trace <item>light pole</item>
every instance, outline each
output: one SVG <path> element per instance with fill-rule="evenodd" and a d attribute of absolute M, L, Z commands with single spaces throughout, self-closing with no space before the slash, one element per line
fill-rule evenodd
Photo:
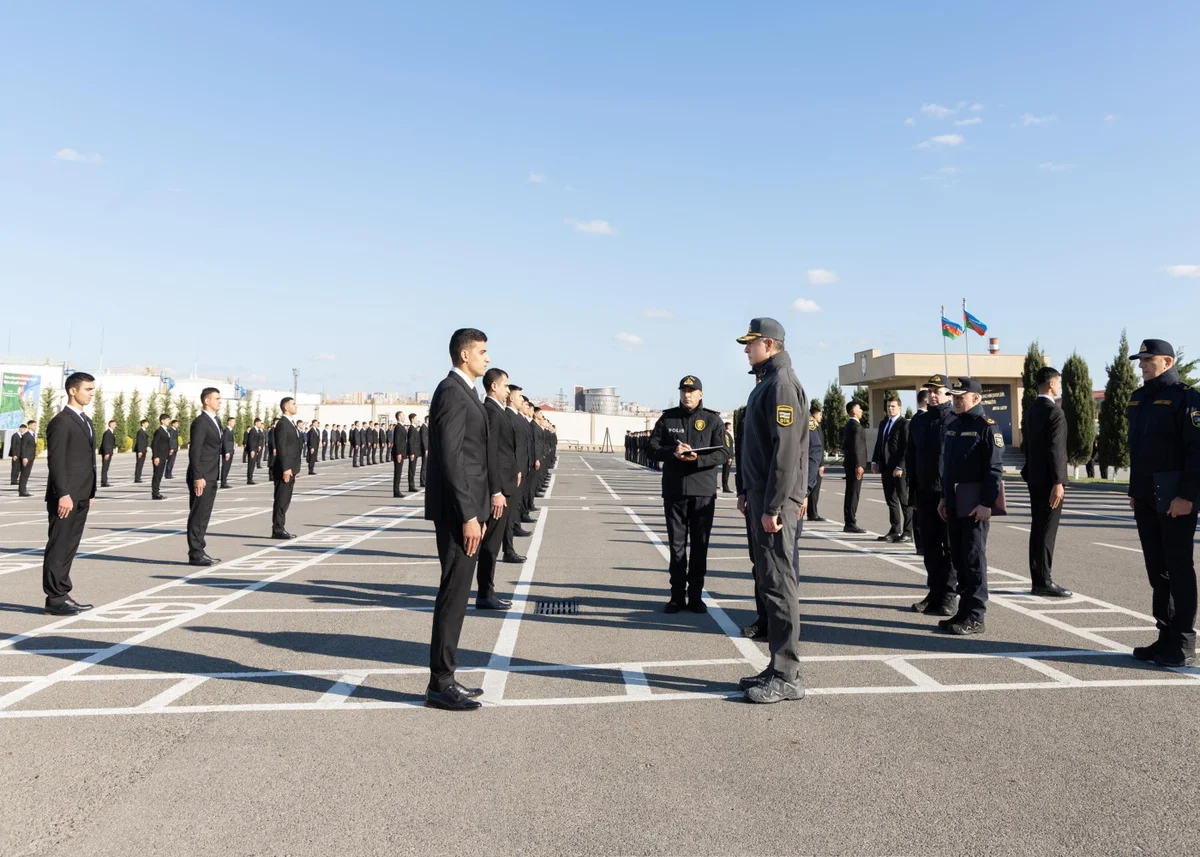
<path fill-rule="evenodd" d="M 297 398 L 298 388 L 298 369 L 293 367 L 292 371 L 293 377 L 293 398 Z"/>

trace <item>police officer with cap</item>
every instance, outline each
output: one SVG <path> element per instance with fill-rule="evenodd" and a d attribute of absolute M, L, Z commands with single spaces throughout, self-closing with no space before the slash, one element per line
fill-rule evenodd
<path fill-rule="evenodd" d="M 927 574 L 928 593 L 922 600 L 912 605 L 913 612 L 949 617 L 955 614 L 957 579 L 952 561 L 947 523 L 939 514 L 942 492 L 943 441 L 946 430 L 955 417 L 948 381 L 942 374 L 935 374 L 923 385 L 928 395 L 928 409 L 915 414 L 909 425 L 909 438 L 905 453 L 905 468 L 910 480 L 910 498 L 915 502 L 917 527 L 922 534 L 920 548 Z"/>
<path fill-rule="evenodd" d="M 994 421 L 984 415 L 982 405 L 982 385 L 973 378 L 961 377 L 951 391 L 956 418 L 946 427 L 943 451 L 942 474 L 942 501 L 938 508 L 939 515 L 947 524 L 953 566 L 957 570 L 959 602 L 956 615 L 938 622 L 940 630 L 953 635 L 970 635 L 985 632 L 984 618 L 988 596 L 986 546 L 992 511 L 1001 494 L 1003 438 Z"/>
<path fill-rule="evenodd" d="M 747 333 L 736 340 L 744 346 L 750 364 L 761 371 L 761 381 L 750 394 L 746 404 L 739 474 L 739 510 L 747 509 L 754 540 L 755 576 L 766 610 L 770 662 L 764 671 L 739 682 L 749 702 L 764 704 L 800 699 L 805 695 L 798 657 L 799 618 L 798 583 L 792 567 L 792 548 L 801 505 L 807 493 L 808 421 L 804 418 L 808 405 L 807 397 L 792 368 L 791 356 L 784 350 L 785 328 L 771 317 L 752 319 Z"/>
<path fill-rule="evenodd" d="M 679 383 L 680 405 L 666 410 L 658 420 L 647 443 L 647 456 L 662 463 L 662 493 L 671 558 L 669 566 L 671 595 L 664 612 L 677 614 L 685 605 L 694 613 L 708 613 L 702 597 L 706 572 L 708 546 L 715 513 L 718 471 L 729 458 L 731 451 L 720 414 L 702 407 L 703 387 L 699 377 L 687 375 Z M 692 552 L 688 557 L 689 540 Z"/>
<path fill-rule="evenodd" d="M 1172 346 L 1164 340 L 1148 339 L 1131 358 L 1139 361 L 1144 385 L 1132 393 L 1128 409 L 1130 464 L 1130 505 L 1133 510 L 1152 592 L 1152 610 L 1158 630 L 1158 638 L 1152 645 L 1133 648 L 1133 657 L 1167 667 L 1183 667 L 1196 665 L 1197 578 L 1193 558 L 1194 536 L 1197 524 L 1196 498 L 1200 495 L 1200 393 L 1180 380 Z"/>

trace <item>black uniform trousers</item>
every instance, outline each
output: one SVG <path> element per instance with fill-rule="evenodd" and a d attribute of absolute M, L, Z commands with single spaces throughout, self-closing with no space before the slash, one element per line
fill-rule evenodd
<path fill-rule="evenodd" d="M 101 456 L 101 486 L 108 486 L 108 475 L 112 457 L 111 454 L 106 456 Z"/>
<path fill-rule="evenodd" d="M 322 442 L 320 449 L 320 460 L 323 461 L 327 460 L 327 444 Z"/>
<path fill-rule="evenodd" d="M 165 475 L 167 464 L 166 458 L 160 458 L 158 465 L 153 465 L 152 482 L 152 496 L 159 496 L 161 493 L 161 482 Z"/>
<path fill-rule="evenodd" d="M 220 484 L 227 487 L 229 474 L 232 466 L 233 458 L 231 453 L 227 456 L 222 455 L 221 470 L 221 477 Z"/>
<path fill-rule="evenodd" d="M 315 449 L 311 449 L 307 452 L 308 474 L 311 475 L 315 475 L 316 471 L 315 467 L 317 460 L 317 453 Z"/>
<path fill-rule="evenodd" d="M 896 536 L 912 537 L 912 521 L 911 510 L 908 504 L 907 487 L 902 477 L 897 479 L 892 472 L 883 472 L 881 476 L 885 500 L 889 514 L 889 535 Z"/>
<path fill-rule="evenodd" d="M 664 507 L 670 554 L 669 573 L 671 600 L 682 604 L 685 598 L 692 602 L 701 602 L 707 566 L 707 555 L 716 506 L 716 497 L 664 497 Z M 691 549 L 690 558 L 688 554 L 689 541 Z"/>
<path fill-rule="evenodd" d="M 254 482 L 254 473 L 258 463 L 258 457 L 256 456 L 248 457 L 247 466 L 247 484 Z"/>
<path fill-rule="evenodd" d="M 402 496 L 402 480 L 404 465 L 404 458 L 400 456 L 398 461 L 394 456 L 393 461 L 393 493 L 394 497 L 398 497 Z"/>
<path fill-rule="evenodd" d="M 770 668 L 787 682 L 797 682 L 800 678 L 799 645 L 800 626 L 799 611 L 799 586 L 793 564 L 795 529 L 798 525 L 798 506 L 788 501 L 780 511 L 783 527 L 778 533 L 767 533 L 762 526 L 763 509 L 748 504 L 747 509 L 753 536 L 755 551 L 754 573 L 757 586 L 766 613 L 768 642 L 771 657 Z"/>
<path fill-rule="evenodd" d="M 862 480 L 855 477 L 854 471 L 848 471 L 846 475 L 846 484 L 843 509 L 845 526 L 857 526 L 856 516 L 862 484 Z"/>
<path fill-rule="evenodd" d="M 417 458 L 413 458 L 408 460 L 408 488 L 410 492 L 414 492 L 417 490 L 416 483 Z"/>
<path fill-rule="evenodd" d="M 487 522 L 487 530 L 480 544 L 476 574 L 477 586 L 477 597 L 481 599 L 495 595 L 494 577 L 496 563 L 503 548 L 504 535 L 512 518 L 512 507 L 506 504 L 505 510 L 500 519 L 489 518 Z"/>
<path fill-rule="evenodd" d="M 956 593 L 958 582 L 952 559 L 947 522 L 943 521 L 937 511 L 941 498 L 940 494 L 920 492 L 916 508 L 917 529 L 922 533 L 921 551 L 927 575 L 927 584 L 931 599 L 941 599 Z"/>
<path fill-rule="evenodd" d="M 419 484 L 422 488 L 426 487 L 426 470 L 427 454 L 420 458 L 420 467 Z"/>
<path fill-rule="evenodd" d="M 722 490 L 727 493 L 731 491 L 729 482 L 732 469 L 732 460 L 727 459 L 722 468 Z"/>
<path fill-rule="evenodd" d="M 749 516 L 749 505 L 743 514 L 744 518 L 750 559 L 752 564 L 751 570 L 754 588 L 754 596 L 757 616 L 756 621 L 760 628 L 765 630 L 767 626 L 767 610 L 762 595 L 757 576 L 754 572 L 756 564 L 756 554 L 754 529 Z"/>
<path fill-rule="evenodd" d="M 923 554 L 922 527 L 922 520 L 919 513 L 917 492 L 909 488 L 909 512 L 913 527 L 912 533 L 914 542 L 914 546 L 917 552 Z"/>
<path fill-rule="evenodd" d="M 18 480 L 19 494 L 24 494 L 28 492 L 28 483 L 33 467 L 34 459 L 29 459 L 27 464 L 21 467 Z"/>
<path fill-rule="evenodd" d="M 1062 512 L 1062 504 L 1053 510 L 1049 506 L 1051 493 L 1053 486 L 1048 484 L 1030 484 L 1031 523 L 1029 545 L 1029 564 L 1032 583 L 1035 587 L 1044 586 L 1052 582 L 1052 564 L 1057 532 Z"/>
<path fill-rule="evenodd" d="M 435 538 L 441 569 L 441 576 L 433 614 L 430 653 L 430 689 L 440 691 L 448 689 L 454 682 L 458 645 L 478 555 L 468 557 L 463 546 L 462 526 L 456 522 L 440 520 L 435 522 Z"/>
<path fill-rule="evenodd" d="M 90 500 L 75 501 L 73 511 L 64 519 L 59 519 L 57 511 L 57 501 L 47 502 L 49 522 L 48 538 L 43 561 L 43 585 L 47 604 L 55 605 L 63 602 L 72 590 L 70 571 L 83 534 L 90 506 Z"/>
<path fill-rule="evenodd" d="M 352 467 L 358 467 L 359 463 L 358 459 L 359 457 L 358 452 L 359 448 L 352 444 L 351 449 Z"/>
<path fill-rule="evenodd" d="M 808 497 L 808 503 L 806 511 L 806 516 L 809 521 L 814 521 L 819 517 L 818 506 L 820 490 L 823 480 L 822 476 L 818 475 L 815 483 Z"/>
<path fill-rule="evenodd" d="M 957 591 L 960 598 L 956 618 L 981 620 L 985 617 L 988 595 L 986 543 L 991 521 L 979 522 L 972 518 L 960 518 L 951 513 L 948 523 L 948 532 L 953 566 L 957 573 Z"/>
<path fill-rule="evenodd" d="M 141 482 L 145 462 L 148 455 L 147 453 L 135 453 L 136 462 L 135 465 L 134 482 Z"/>
<path fill-rule="evenodd" d="M 294 477 L 285 483 L 281 477 L 274 479 L 272 518 L 272 533 L 284 532 L 286 528 L 286 517 L 292 497 L 295 481 Z"/>
<path fill-rule="evenodd" d="M 166 470 L 165 474 L 166 478 L 173 478 L 173 470 L 178 453 L 176 450 L 174 454 L 168 454 L 166 461 Z"/>
<path fill-rule="evenodd" d="M 21 468 L 20 457 L 12 458 L 10 481 L 10 484 L 14 485 L 18 484 L 19 478 L 19 473 Z"/>
<path fill-rule="evenodd" d="M 516 554 L 514 539 L 515 531 L 520 515 L 520 509 L 521 501 L 519 496 L 508 498 L 508 504 L 504 523 L 502 545 L 504 554 Z"/>
<path fill-rule="evenodd" d="M 206 534 L 218 487 L 216 480 L 207 480 L 200 496 L 196 496 L 192 481 L 188 480 L 189 513 L 187 524 L 187 540 L 189 561 L 199 559 L 206 555 Z"/>
<path fill-rule="evenodd" d="M 1194 537 L 1197 524 L 1197 512 L 1193 511 L 1190 515 L 1173 518 L 1157 512 L 1154 500 L 1136 498 L 1134 512 L 1148 576 L 1152 591 L 1152 610 L 1159 632 L 1159 639 L 1173 648 L 1179 648 L 1189 655 L 1194 654 L 1196 646 L 1195 621 L 1197 613 L 1197 579 L 1193 556 Z"/>

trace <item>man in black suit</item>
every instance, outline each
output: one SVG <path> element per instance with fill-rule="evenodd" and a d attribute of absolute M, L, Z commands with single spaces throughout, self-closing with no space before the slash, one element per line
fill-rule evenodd
<path fill-rule="evenodd" d="M 296 477 L 299 473 L 302 457 L 302 446 L 301 435 L 292 421 L 298 409 L 293 397 L 284 397 L 280 403 L 282 415 L 275 425 L 276 455 L 272 464 L 270 473 L 274 486 L 271 538 L 287 540 L 297 537 L 286 530 L 286 517 L 292 497 Z"/>
<path fill-rule="evenodd" d="M 477 586 L 476 609 L 484 610 L 508 609 L 513 602 L 496 596 L 494 583 L 496 563 L 503 547 L 519 489 L 517 449 L 518 437 L 506 416 L 505 408 L 509 393 L 507 372 L 491 367 L 484 374 L 483 383 L 487 396 L 483 402 L 488 426 L 487 449 L 488 481 L 491 498 L 491 512 L 486 533 L 480 544 L 477 572 Z"/>
<path fill-rule="evenodd" d="M 521 523 L 535 523 L 532 513 L 536 508 L 534 504 L 534 492 L 537 472 L 540 468 L 537 440 L 533 418 L 534 411 L 531 401 L 522 394 L 521 399 L 520 412 L 525 425 L 525 435 L 527 454 L 527 468 L 522 489 L 522 511 L 519 519 Z"/>
<path fill-rule="evenodd" d="M 430 428 L 430 418 L 428 414 L 425 417 L 419 432 L 422 446 L 423 453 L 420 462 L 419 486 L 425 489 L 427 480 L 426 469 L 430 453 L 430 442 L 429 438 Z"/>
<path fill-rule="evenodd" d="M 151 441 L 151 449 L 153 470 L 152 477 L 152 500 L 158 500 L 167 499 L 161 492 L 161 484 L 166 472 L 170 451 L 170 419 L 168 414 L 160 414 L 159 425 Z"/>
<path fill-rule="evenodd" d="M 352 467 L 359 467 L 359 421 L 355 421 L 352 425 L 349 435 L 349 444 L 351 453 Z"/>
<path fill-rule="evenodd" d="M 908 420 L 901 416 L 901 403 L 899 397 L 890 397 L 885 403 L 887 416 L 880 422 L 871 464 L 872 472 L 880 474 L 889 515 L 890 526 L 887 534 L 878 537 L 879 541 L 906 543 L 912 542 L 912 518 L 905 476 L 905 455 L 908 437 Z"/>
<path fill-rule="evenodd" d="M 475 697 L 482 695 L 482 689 L 468 689 L 455 680 L 457 649 L 481 540 L 486 536 L 487 522 L 494 505 L 489 500 L 488 445 L 488 420 L 473 383 L 486 371 L 489 360 L 486 335 L 476 329 L 459 329 L 452 336 L 449 350 L 454 369 L 438 386 L 431 401 L 425 518 L 434 522 L 441 577 L 433 617 L 430 653 L 430 680 L 425 696 L 425 705 L 450 710 L 470 710 L 482 707 Z"/>
<path fill-rule="evenodd" d="M 216 495 L 222 462 L 222 440 L 223 432 L 218 415 L 220 408 L 221 396 L 217 388 L 207 387 L 201 391 L 202 410 L 191 423 L 186 476 L 188 488 L 189 510 L 187 526 L 188 559 L 191 565 L 207 567 L 217 564 L 219 560 L 208 555 L 206 549 L 206 534 Z"/>
<path fill-rule="evenodd" d="M 67 405 L 48 423 L 46 437 L 49 476 L 45 496 L 49 522 L 49 532 L 43 560 L 43 586 L 46 598 L 45 613 L 58 616 L 70 616 L 91 609 L 93 605 L 76 602 L 70 595 L 73 586 L 70 577 L 71 567 L 84 530 L 91 503 L 96 494 L 95 442 L 91 420 L 83 410 L 92 400 L 95 388 L 94 377 L 87 373 L 75 372 L 66 379 Z"/>
<path fill-rule="evenodd" d="M 401 485 L 404 463 L 407 457 L 407 433 L 402 412 L 397 411 L 395 415 L 396 423 L 392 431 L 391 455 L 393 462 L 393 498 L 403 498 L 404 495 L 401 490 Z"/>
<path fill-rule="evenodd" d="M 508 400 L 505 415 L 514 436 L 515 454 L 517 465 L 517 492 L 510 500 L 511 508 L 509 513 L 507 529 L 505 535 L 503 561 L 507 563 L 524 563 L 526 558 L 515 549 L 514 537 L 530 537 L 532 533 L 524 529 L 521 525 L 524 498 L 521 490 L 529 464 L 529 454 L 526 424 L 519 410 L 519 405 L 523 397 L 521 392 L 522 388 L 510 383 Z"/>
<path fill-rule="evenodd" d="M 179 433 L 180 423 L 178 419 L 172 419 L 168 429 L 169 443 L 168 456 L 166 462 L 166 468 L 165 479 L 174 479 L 173 472 L 179 447 Z"/>
<path fill-rule="evenodd" d="M 135 466 L 134 483 L 140 483 L 143 481 L 142 474 L 145 461 L 149 448 L 149 438 L 148 427 L 149 423 L 147 419 L 142 419 L 139 424 L 139 428 L 133 446 L 136 462 Z"/>
<path fill-rule="evenodd" d="M 1063 410 L 1055 400 L 1061 393 L 1061 377 L 1059 371 L 1051 367 L 1042 367 L 1035 375 L 1039 395 L 1022 419 L 1022 448 L 1027 460 L 1020 473 L 1028 486 L 1030 495 L 1031 523 L 1029 546 L 1029 562 L 1033 594 L 1046 597 L 1066 598 L 1073 594 L 1052 581 L 1052 562 L 1067 478 L 1067 424 Z"/>
<path fill-rule="evenodd" d="M 264 453 L 266 459 L 265 464 L 269 473 L 273 465 L 276 452 L 276 446 L 275 435 L 278 423 L 278 418 L 272 420 L 271 424 L 266 431 Z"/>
<path fill-rule="evenodd" d="M 307 455 L 308 471 L 309 475 L 316 475 L 316 465 L 320 441 L 319 422 L 313 421 L 310 425 L 307 435 Z"/>
<path fill-rule="evenodd" d="M 220 488 L 225 489 L 230 488 L 228 478 L 235 449 L 234 427 L 235 421 L 233 417 L 229 417 L 226 422 L 226 427 L 222 430 L 221 441 L 221 452 L 222 458 L 220 476 Z"/>
<path fill-rule="evenodd" d="M 9 436 L 9 454 L 11 461 L 10 485 L 16 485 L 19 483 L 21 443 L 21 439 L 27 431 L 26 425 L 22 423 L 18 428 L 17 432 Z"/>
<path fill-rule="evenodd" d="M 260 461 L 264 442 L 263 421 L 256 418 L 252 426 L 247 429 L 244 435 L 243 443 L 247 456 L 247 484 L 251 485 L 256 484 L 254 478 L 254 472 Z"/>
<path fill-rule="evenodd" d="M 862 409 L 858 402 L 847 403 L 847 412 L 849 419 L 842 433 L 846 485 L 844 501 L 844 532 L 861 534 L 866 531 L 862 528 L 858 527 L 856 517 L 862 482 L 862 477 L 868 460 L 866 446 L 865 431 L 861 423 Z"/>
<path fill-rule="evenodd" d="M 102 462 L 101 475 L 101 487 L 105 488 L 109 487 L 108 473 L 112 457 L 116 448 L 115 435 L 116 420 L 110 420 L 100 441 L 99 448 Z"/>
<path fill-rule="evenodd" d="M 417 459 L 424 459 L 423 439 L 416 413 L 411 413 L 407 416 L 409 420 L 405 435 L 405 455 L 408 465 L 408 488 L 410 493 L 417 491 Z"/>
<path fill-rule="evenodd" d="M 327 460 L 327 454 L 329 442 L 330 429 L 326 427 L 321 428 L 320 441 L 320 460 L 323 461 Z"/>
<path fill-rule="evenodd" d="M 26 425 L 27 431 L 20 438 L 20 454 L 18 459 L 20 466 L 18 477 L 18 493 L 20 497 L 29 497 L 33 495 L 28 491 L 28 483 L 37 453 L 37 437 L 38 423 L 30 420 Z"/>

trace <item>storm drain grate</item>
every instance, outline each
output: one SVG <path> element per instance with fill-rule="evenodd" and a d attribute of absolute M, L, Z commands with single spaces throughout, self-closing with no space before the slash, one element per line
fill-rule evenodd
<path fill-rule="evenodd" d="M 580 612 L 580 603 L 578 599 L 536 601 L 536 614 L 541 615 L 578 615 Z"/>

